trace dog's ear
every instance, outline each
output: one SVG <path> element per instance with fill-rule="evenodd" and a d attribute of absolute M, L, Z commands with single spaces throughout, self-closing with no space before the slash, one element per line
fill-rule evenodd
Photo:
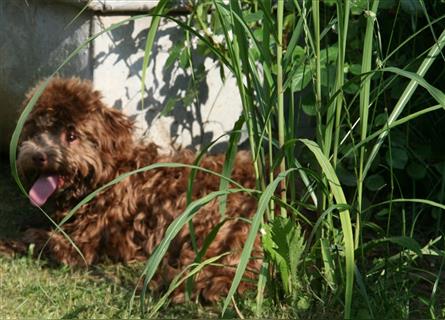
<path fill-rule="evenodd" d="M 105 132 L 98 132 L 104 136 L 99 137 L 103 149 L 115 155 L 121 155 L 130 156 L 130 153 L 133 148 L 133 122 L 121 112 L 117 110 L 103 106 L 100 113 L 103 118 L 103 122 L 105 127 Z"/>

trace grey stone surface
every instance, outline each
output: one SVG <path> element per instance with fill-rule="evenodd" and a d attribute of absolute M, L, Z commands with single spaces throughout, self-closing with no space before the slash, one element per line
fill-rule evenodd
<path fill-rule="evenodd" d="M 92 13 L 87 11 L 70 25 L 67 24 L 76 16 L 78 9 L 70 5 L 39 0 L 0 0 L 0 151 L 7 154 L 10 136 L 15 124 L 24 94 L 38 79 L 49 76 L 84 39 L 91 29 Z M 63 68 L 60 74 L 64 76 L 78 75 L 84 78 L 93 78 L 92 70 L 89 57 L 89 46 L 83 50 Z"/>

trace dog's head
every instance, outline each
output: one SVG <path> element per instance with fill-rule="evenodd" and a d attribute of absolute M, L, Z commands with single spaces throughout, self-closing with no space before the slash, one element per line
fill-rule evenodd
<path fill-rule="evenodd" d="M 17 163 L 18 169 L 23 179 L 31 185 L 30 192 L 31 201 L 39 206 L 43 205 L 50 196 L 58 191 L 63 191 L 72 198 L 78 198 L 92 191 L 98 186 L 111 179 L 119 162 L 129 159 L 133 146 L 132 133 L 134 124 L 119 111 L 105 107 L 101 100 L 101 94 L 93 89 L 90 82 L 77 79 L 66 79 L 56 78 L 49 83 L 35 105 L 28 118 L 22 131 Z M 31 90 L 25 103 L 31 98 L 36 90 Z"/>

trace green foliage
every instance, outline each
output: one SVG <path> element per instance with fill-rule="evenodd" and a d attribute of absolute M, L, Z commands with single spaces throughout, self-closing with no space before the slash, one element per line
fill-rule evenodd
<path fill-rule="evenodd" d="M 345 296 L 345 315 L 372 315 L 378 296 L 369 286 L 372 276 L 373 255 L 384 255 L 399 247 L 419 253 L 420 243 L 426 240 L 416 236 L 418 213 L 407 219 L 406 210 L 395 198 L 396 194 L 404 195 L 408 190 L 404 182 L 408 177 L 415 183 L 425 183 L 431 172 L 425 162 L 425 153 L 416 153 L 407 143 L 414 132 L 407 124 L 439 110 L 440 106 L 423 108 L 421 101 L 434 99 L 442 106 L 444 102 L 442 89 L 425 76 L 437 57 L 444 43 L 441 35 L 434 33 L 443 24 L 440 15 L 428 16 L 439 4 L 426 5 L 421 1 L 371 1 L 294 1 L 286 2 L 283 9 L 269 1 L 234 2 L 208 1 L 191 6 L 190 27 L 204 35 L 208 42 L 199 41 L 197 46 L 208 46 L 219 52 L 214 58 L 231 71 L 238 84 L 251 147 L 254 155 L 259 189 L 266 190 L 275 177 L 262 175 L 261 167 L 269 161 L 279 172 L 295 166 L 295 156 L 299 157 L 318 173 L 299 167 L 300 172 L 311 173 L 302 190 L 283 200 L 290 208 L 301 205 L 311 206 L 309 198 L 302 195 L 315 190 L 313 199 L 321 216 L 308 244 L 303 239 L 299 222 L 292 218 L 288 209 L 282 218 L 270 218 L 262 224 L 262 242 L 270 272 L 266 281 L 273 283 L 270 295 L 275 296 L 281 291 L 287 297 L 312 283 L 323 283 L 317 295 L 337 297 L 343 292 Z M 300 140 L 314 155 L 295 154 L 295 146 L 300 136 L 294 119 L 303 112 L 314 120 L 316 129 L 315 141 Z M 299 175 L 291 173 L 284 181 L 293 193 Z M 287 98 L 286 119 L 280 118 L 281 93 Z M 413 98 L 413 93 L 419 85 L 425 89 L 421 94 L 427 98 Z M 365 303 L 353 302 L 356 289 L 360 291 Z M 318 275 L 305 276 L 304 271 L 313 268 L 319 270 Z M 416 45 L 419 37 L 429 38 L 422 46 Z M 379 238 L 372 241 L 367 240 L 376 230 Z M 426 24 L 419 22 L 420 15 L 427 15 Z M 360 275 L 354 287 L 352 281 L 355 273 Z M 399 272 L 388 264 L 386 272 Z M 286 166 L 278 168 L 282 156 Z M 409 104 L 409 113 L 400 119 L 405 110 Z M 217 14 L 205 15 L 203 8 Z M 379 202 L 386 208 L 374 209 Z M 335 210 L 335 203 L 345 206 Z M 261 287 L 268 288 L 261 277 Z M 276 278 L 281 280 L 278 292 Z M 404 24 L 411 25 L 413 29 L 404 28 Z M 423 212 L 428 208 L 416 207 Z"/>
<path fill-rule="evenodd" d="M 264 226 L 262 238 L 263 247 L 266 254 L 270 256 L 270 259 L 277 268 L 282 281 L 285 294 L 293 297 L 294 299 L 298 297 L 298 290 L 301 286 L 300 281 L 301 269 L 297 274 L 297 268 L 302 262 L 302 255 L 305 249 L 305 242 L 303 233 L 300 225 L 295 223 L 292 219 L 281 217 L 276 217 L 271 223 Z"/>
<path fill-rule="evenodd" d="M 167 230 L 165 238 L 148 262 L 144 271 L 145 279 L 141 302 L 144 306 L 146 289 L 173 237 L 186 225 L 201 206 L 220 196 L 220 209 L 223 218 L 226 194 L 245 189 L 229 189 L 229 180 L 241 128 L 246 127 L 257 181 L 257 190 L 247 190 L 258 194 L 259 202 L 234 280 L 222 308 L 226 316 L 234 315 L 230 307 L 251 255 L 253 242 L 260 233 L 264 252 L 263 267 L 258 278 L 258 289 L 254 309 L 257 317 L 266 315 L 271 305 L 294 310 L 293 317 L 302 317 L 320 307 L 344 318 L 403 318 L 424 317 L 439 318 L 444 316 L 443 265 L 445 258 L 443 238 L 445 190 L 444 123 L 445 95 L 443 91 L 445 31 L 445 4 L 439 1 L 391 0 L 235 1 L 189 1 L 189 14 L 185 20 L 168 14 L 168 1 L 160 1 L 147 38 L 144 73 L 148 65 L 154 36 L 161 17 L 174 21 L 184 32 L 184 39 L 173 46 L 164 68 L 168 69 L 181 68 L 190 76 L 185 99 L 171 98 L 161 114 L 167 115 L 175 107 L 194 105 L 200 107 L 197 90 L 207 71 L 195 58 L 199 55 L 214 59 L 219 65 L 222 78 L 232 77 L 236 80 L 242 104 L 242 113 L 232 132 L 219 191 L 192 202 L 181 216 Z M 11 141 L 11 164 L 15 169 L 16 146 L 19 132 L 42 87 L 26 108 Z M 209 261 L 196 260 L 170 287 L 192 279 Z M 304 114 L 315 130 L 308 138 L 301 135 L 299 124 Z M 150 310 L 154 313 L 167 303 L 166 295 Z M 100 188 L 97 192 L 122 179 L 125 175 Z M 140 170 L 156 169 L 157 164 Z M 306 219 L 301 219 L 301 211 L 306 213 Z M 163 164 L 174 168 L 179 164 Z M 79 204 L 90 200 L 94 193 Z"/>

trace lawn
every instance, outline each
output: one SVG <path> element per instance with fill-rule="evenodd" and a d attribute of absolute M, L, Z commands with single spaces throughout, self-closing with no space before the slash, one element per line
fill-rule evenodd
<path fill-rule="evenodd" d="M 94 266 L 88 269 L 63 266 L 49 265 L 46 261 L 26 256 L 11 257 L 0 253 L 0 313 L 3 319 L 124 319 L 128 318 L 137 319 L 141 317 L 139 292 L 135 286 L 143 271 L 144 263 L 128 265 L 108 263 Z M 41 213 L 29 204 L 27 199 L 21 194 L 10 174 L 9 165 L 4 162 L 0 162 L 0 192 L 2 199 L 0 210 L 0 239 L 12 239 L 20 237 L 20 231 L 29 226 L 43 226 L 46 222 Z M 219 318 L 221 305 L 202 306 L 191 302 L 183 305 L 165 305 L 156 316 L 162 318 Z M 239 311 L 244 316 L 252 315 L 253 299 L 248 298 L 239 302 L 238 311 L 231 308 L 227 311 L 225 317 L 230 318 L 239 317 Z M 288 318 L 292 311 L 284 307 L 280 308 L 270 306 L 263 314 L 280 318 Z M 145 300 L 148 309 L 157 302 L 156 298 L 150 297 Z"/>
<path fill-rule="evenodd" d="M 136 264 L 129 266 L 117 264 L 105 264 L 93 267 L 89 269 L 81 268 L 76 270 L 69 267 L 49 265 L 44 261 L 26 256 L 20 257 L 9 257 L 0 253 L 0 313 L 3 319 L 23 319 L 27 318 L 52 319 L 109 319 L 134 318 L 140 317 L 138 291 L 135 296 L 132 310 L 131 301 L 135 292 L 136 284 L 142 272 L 143 264 Z M 0 193 L 2 197 L 0 212 L 0 237 L 4 239 L 20 237 L 20 231 L 29 226 L 45 225 L 45 220 L 40 212 L 31 206 L 16 186 L 10 174 L 9 166 L 4 162 L 0 162 Z M 167 318 L 191 318 L 201 317 L 210 318 L 217 317 L 218 313 L 214 306 L 204 308 L 195 304 L 166 307 L 160 312 L 160 317 Z"/>

